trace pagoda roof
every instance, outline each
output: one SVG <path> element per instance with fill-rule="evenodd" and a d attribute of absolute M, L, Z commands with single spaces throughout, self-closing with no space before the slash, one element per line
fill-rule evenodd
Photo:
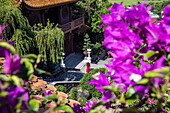
<path fill-rule="evenodd" d="M 23 0 L 22 2 L 26 4 L 28 6 L 34 8 L 38 8 L 52 6 L 60 5 L 64 4 L 73 3 L 78 1 L 80 0 Z"/>

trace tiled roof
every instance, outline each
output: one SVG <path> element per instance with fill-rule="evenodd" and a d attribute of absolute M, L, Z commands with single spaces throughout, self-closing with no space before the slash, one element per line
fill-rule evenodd
<path fill-rule="evenodd" d="M 28 5 L 28 6 L 33 7 L 45 7 L 46 6 L 59 4 L 71 2 L 69 3 L 74 2 L 79 1 L 77 0 L 24 0 L 22 1 Z"/>

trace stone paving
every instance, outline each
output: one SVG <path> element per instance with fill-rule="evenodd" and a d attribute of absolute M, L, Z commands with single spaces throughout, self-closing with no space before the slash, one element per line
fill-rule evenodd
<path fill-rule="evenodd" d="M 67 68 L 69 69 L 65 71 L 67 72 L 60 73 L 54 77 L 45 79 L 43 79 L 49 83 L 60 81 L 69 81 L 67 82 L 71 81 L 69 82 L 74 81 L 80 81 L 82 77 L 83 77 L 86 72 L 86 62 L 87 61 L 83 60 L 83 54 L 79 53 L 74 53 L 70 55 L 64 60 L 64 62 L 66 66 L 66 68 Z M 102 68 L 106 67 L 105 64 L 108 64 L 111 59 L 112 58 L 108 58 L 104 60 L 101 60 L 96 64 L 91 63 L 91 70 L 94 69 L 98 68 Z M 73 70 L 69 70 L 70 67 Z M 78 68 L 79 68 L 79 70 L 75 69 Z"/>
<path fill-rule="evenodd" d="M 78 81 L 83 77 L 84 73 L 75 71 L 73 72 L 72 70 L 71 72 L 69 71 L 67 72 L 66 72 L 62 74 L 55 79 L 58 81 Z"/>

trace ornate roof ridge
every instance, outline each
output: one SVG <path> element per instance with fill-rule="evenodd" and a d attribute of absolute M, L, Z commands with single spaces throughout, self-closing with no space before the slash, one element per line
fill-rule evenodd
<path fill-rule="evenodd" d="M 53 5 L 57 5 L 67 3 L 71 3 L 79 1 L 80 0 L 23 0 L 21 1 L 30 7 L 35 8 L 45 7 Z"/>

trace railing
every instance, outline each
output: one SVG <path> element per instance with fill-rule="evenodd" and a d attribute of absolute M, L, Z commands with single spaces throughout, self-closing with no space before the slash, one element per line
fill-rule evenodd
<path fill-rule="evenodd" d="M 57 82 L 52 82 L 47 85 L 51 85 L 53 86 L 58 85 L 62 85 L 66 87 L 68 91 L 72 88 L 78 86 L 80 82 L 81 81 L 55 81 Z"/>
<path fill-rule="evenodd" d="M 72 32 L 71 31 L 82 26 L 83 24 L 84 26 L 84 17 L 81 17 L 77 19 L 67 23 L 59 26 L 61 28 L 63 28 L 61 29 L 65 32 L 64 33 Z"/>

